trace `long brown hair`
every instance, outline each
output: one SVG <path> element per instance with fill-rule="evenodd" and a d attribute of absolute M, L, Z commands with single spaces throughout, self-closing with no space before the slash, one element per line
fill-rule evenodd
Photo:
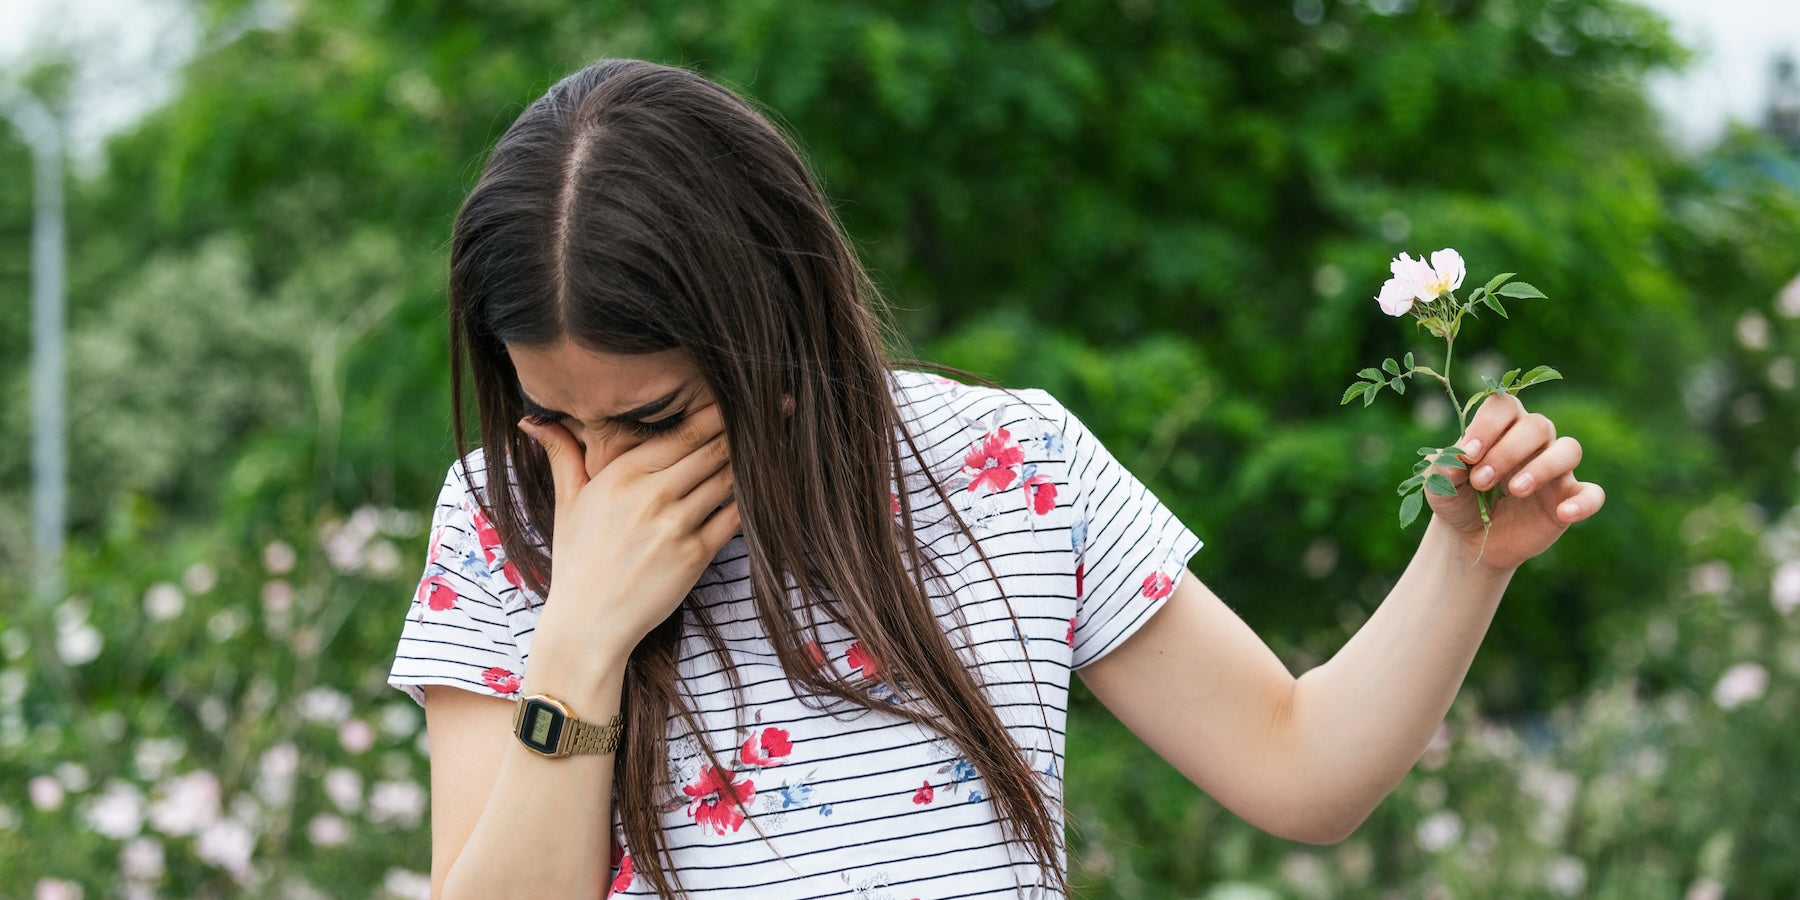
<path fill-rule="evenodd" d="M 634 354 L 684 348 L 720 404 L 730 445 L 757 617 L 798 693 L 875 709 L 868 684 L 813 665 L 804 648 L 825 620 L 849 629 L 881 664 L 882 678 L 910 701 L 878 708 L 944 734 L 980 772 L 1004 830 L 1065 891 L 1058 824 L 1048 795 L 934 615 L 928 588 L 940 575 L 916 537 L 907 490 L 897 490 L 903 515 L 891 516 L 890 485 L 905 485 L 903 458 L 924 462 L 894 403 L 884 339 L 893 333 L 886 310 L 803 161 L 777 128 L 737 95 L 689 71 L 636 61 L 608 59 L 568 76 L 529 106 L 498 142 L 454 225 L 449 289 L 454 427 L 459 454 L 467 455 L 461 365 L 470 367 L 486 464 L 485 509 L 530 588 L 547 597 L 554 487 L 543 452 L 514 426 L 525 412 L 505 344 L 543 347 L 568 339 L 595 351 Z M 695 718 L 677 691 L 677 646 L 685 615 L 724 657 L 716 631 L 686 603 L 634 648 L 624 677 L 625 739 L 617 761 L 620 813 L 636 867 L 661 896 L 682 894 L 662 833 L 656 799 L 667 784 L 667 719 L 674 712 L 698 735 Z M 795 415 L 783 417 L 783 394 L 793 397 Z"/>

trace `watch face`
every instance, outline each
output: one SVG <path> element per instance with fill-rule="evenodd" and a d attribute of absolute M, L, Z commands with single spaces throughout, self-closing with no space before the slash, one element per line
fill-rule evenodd
<path fill-rule="evenodd" d="M 555 753 L 559 745 L 565 719 L 561 710 L 541 700 L 532 699 L 525 702 L 520 724 L 519 737 L 526 746 L 540 753 L 548 755 Z"/>

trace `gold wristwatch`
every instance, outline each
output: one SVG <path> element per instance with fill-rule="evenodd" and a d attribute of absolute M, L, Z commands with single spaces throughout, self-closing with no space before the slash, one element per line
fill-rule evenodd
<path fill-rule="evenodd" d="M 548 695 L 538 694 L 521 698 L 516 704 L 513 726 L 514 733 L 527 748 L 542 756 L 556 758 L 574 755 L 611 753 L 617 749 L 622 735 L 623 717 L 617 714 L 603 725 L 577 719 L 564 703 Z"/>

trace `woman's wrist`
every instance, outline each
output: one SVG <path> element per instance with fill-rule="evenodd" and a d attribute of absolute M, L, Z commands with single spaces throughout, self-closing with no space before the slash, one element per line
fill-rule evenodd
<path fill-rule="evenodd" d="M 600 722 L 619 711 L 629 650 L 608 650 L 605 645 L 579 640 L 569 632 L 544 628 L 541 619 L 532 644 L 521 687 L 521 695 L 548 694 L 566 703 L 580 719 Z"/>

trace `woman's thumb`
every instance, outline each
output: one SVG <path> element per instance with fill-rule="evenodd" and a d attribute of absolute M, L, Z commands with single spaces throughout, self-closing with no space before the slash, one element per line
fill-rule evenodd
<path fill-rule="evenodd" d="M 578 445 L 563 427 L 557 424 L 538 425 L 526 418 L 518 421 L 518 427 L 542 446 L 546 453 L 553 481 L 557 504 L 562 507 L 586 483 L 585 461 Z"/>

